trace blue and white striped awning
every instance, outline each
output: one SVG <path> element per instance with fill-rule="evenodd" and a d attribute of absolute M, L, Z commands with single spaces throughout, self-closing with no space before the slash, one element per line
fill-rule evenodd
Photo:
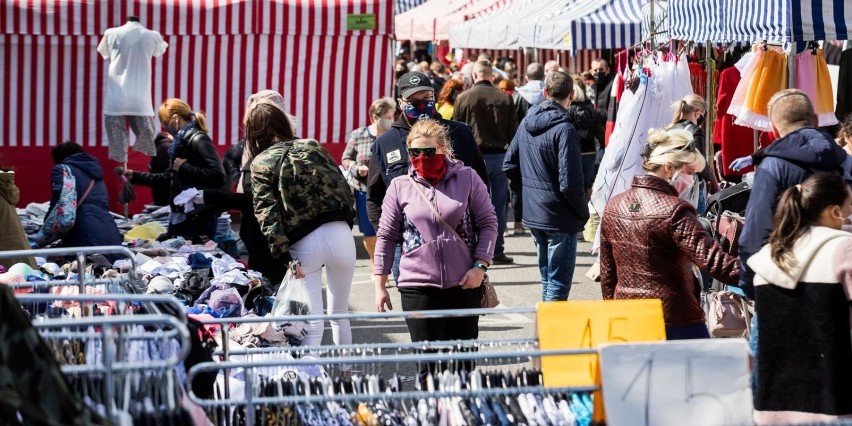
<path fill-rule="evenodd" d="M 641 40 L 642 32 L 642 0 L 607 0 L 600 8 L 589 14 L 575 19 L 571 23 L 570 39 L 565 41 L 575 53 L 578 49 L 609 49 L 629 47 Z"/>
<path fill-rule="evenodd" d="M 394 7 L 394 14 L 397 15 L 403 13 L 420 5 L 427 0 L 395 0 Z"/>
<path fill-rule="evenodd" d="M 749 42 L 753 41 L 786 42 L 821 40 L 849 40 L 849 28 L 846 22 L 852 18 L 852 0 L 755 0 L 751 1 L 735 0 L 669 0 L 669 20 L 670 36 L 678 40 L 729 42 L 740 41 Z"/>

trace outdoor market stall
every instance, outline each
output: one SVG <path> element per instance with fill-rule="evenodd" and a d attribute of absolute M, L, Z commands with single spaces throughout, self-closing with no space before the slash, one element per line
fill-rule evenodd
<path fill-rule="evenodd" d="M 107 145 L 103 122 L 103 82 L 107 65 L 95 50 L 105 29 L 123 24 L 128 16 L 138 16 L 145 26 L 161 33 L 169 46 L 164 56 L 154 61 L 152 98 L 155 107 L 167 98 L 178 97 L 207 114 L 212 136 L 221 153 L 239 140 L 243 110 L 248 95 L 266 88 L 282 92 L 290 113 L 297 117 L 297 134 L 324 142 L 334 158 L 339 158 L 351 130 L 368 123 L 367 110 L 372 100 L 392 93 L 391 39 L 393 2 L 389 0 L 363 0 L 330 4 L 301 0 L 224 0 L 216 2 L 193 0 L 187 2 L 142 0 L 115 2 L 111 0 L 36 2 L 5 0 L 0 8 L 0 53 L 4 59 L 0 72 L 4 95 L 0 105 L 3 121 L 0 143 L 5 163 L 15 165 L 23 203 L 49 199 L 49 149 L 65 140 L 77 141 L 108 170 L 118 164 L 107 160 Z M 132 152 L 129 159 L 131 169 L 147 170 L 148 157 Z M 150 200 L 145 190 L 131 207 L 134 213 Z M 120 182 L 107 178 L 111 193 L 118 193 Z M 340 109 L 341 93 L 352 93 L 345 108 Z"/>

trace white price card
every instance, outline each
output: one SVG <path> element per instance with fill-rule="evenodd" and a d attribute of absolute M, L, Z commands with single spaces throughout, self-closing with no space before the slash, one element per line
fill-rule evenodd
<path fill-rule="evenodd" d="M 744 339 L 702 339 L 696 340 L 629 344 L 601 345 L 600 352 L 603 398 L 608 426 L 719 425 L 753 425 L 748 348 Z"/>

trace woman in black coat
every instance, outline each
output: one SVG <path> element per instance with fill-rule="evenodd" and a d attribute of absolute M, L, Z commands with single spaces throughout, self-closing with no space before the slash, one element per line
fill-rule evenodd
<path fill-rule="evenodd" d="M 174 197 L 186 189 L 193 188 L 200 190 L 221 188 L 226 180 L 224 169 L 218 153 L 209 135 L 204 113 L 192 111 L 188 104 L 179 99 L 174 98 L 168 100 L 161 105 L 158 114 L 162 126 L 175 137 L 169 149 L 170 168 L 164 173 L 147 173 L 117 168 L 117 172 L 125 174 L 132 184 L 154 187 L 169 187 L 171 212 L 169 222 L 168 233 L 170 237 L 180 236 L 190 241 L 201 242 L 204 238 L 213 239 L 216 233 L 218 212 L 215 208 L 207 206 L 196 207 L 192 212 L 186 213 L 183 206 L 174 205 Z"/>
<path fill-rule="evenodd" d="M 61 237 L 61 246 L 68 247 L 82 247 L 120 245 L 123 239 L 109 210 L 109 200 L 107 188 L 104 182 L 103 171 L 101 166 L 97 159 L 84 152 L 80 146 L 74 142 L 65 142 L 52 149 L 51 155 L 55 164 L 51 172 L 51 180 L 52 192 L 49 211 L 55 208 L 60 196 L 63 184 L 63 171 L 59 166 L 64 165 L 69 167 L 74 177 L 77 202 L 76 215 L 73 227 Z"/>

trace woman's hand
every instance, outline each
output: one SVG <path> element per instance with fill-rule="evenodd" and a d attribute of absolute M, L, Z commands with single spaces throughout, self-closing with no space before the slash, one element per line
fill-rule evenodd
<path fill-rule="evenodd" d="M 297 265 L 293 270 L 293 277 L 297 279 L 302 279 L 306 276 L 301 265 Z"/>
<path fill-rule="evenodd" d="M 460 286 L 464 289 L 474 289 L 480 287 L 484 279 L 485 273 L 481 268 L 477 267 L 473 267 L 467 271 L 460 281 Z"/>
<path fill-rule="evenodd" d="M 180 168 L 186 161 L 186 159 L 180 158 L 175 158 L 175 159 L 172 165 L 172 170 L 176 172 L 178 172 Z"/>
<path fill-rule="evenodd" d="M 369 169 L 368 166 L 364 165 L 360 165 L 358 169 L 358 174 L 363 177 L 366 177 L 368 174 Z"/>
<path fill-rule="evenodd" d="M 385 286 L 388 279 L 388 275 L 374 275 L 375 296 L 375 300 L 377 312 L 385 312 L 393 309 L 389 294 Z"/>

